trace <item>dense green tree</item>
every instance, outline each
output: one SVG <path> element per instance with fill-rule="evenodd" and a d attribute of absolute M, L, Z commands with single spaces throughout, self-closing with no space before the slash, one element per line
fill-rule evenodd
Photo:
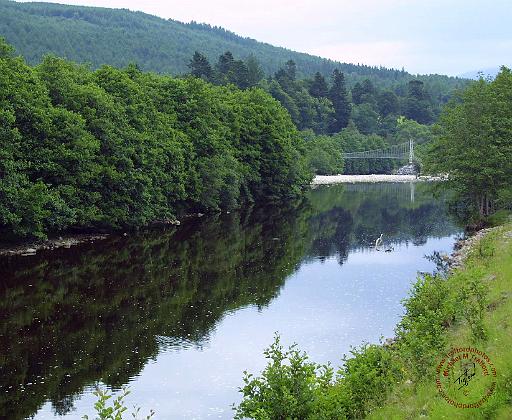
<path fill-rule="evenodd" d="M 253 87 L 259 84 L 259 82 L 264 78 L 264 73 L 261 67 L 260 63 L 255 56 L 251 54 L 247 59 L 246 63 L 248 74 L 247 78 L 249 86 Z"/>
<path fill-rule="evenodd" d="M 212 68 L 207 58 L 207 57 L 196 51 L 194 55 L 189 64 L 189 68 L 191 69 L 191 74 L 196 77 L 202 78 L 209 81 L 212 78 L 213 72 Z"/>
<path fill-rule="evenodd" d="M 333 82 L 329 92 L 329 98 L 333 105 L 334 111 L 334 120 L 330 128 L 331 133 L 336 133 L 347 126 L 350 117 L 351 107 L 347 94 L 344 77 L 344 74 L 337 69 L 335 69 L 333 73 Z"/>
<path fill-rule="evenodd" d="M 229 79 L 230 82 L 234 84 L 241 89 L 245 89 L 251 86 L 249 78 L 249 70 L 246 64 L 241 60 L 235 60 L 233 63 L 231 76 Z"/>
<path fill-rule="evenodd" d="M 292 60 L 291 59 L 286 62 L 285 67 L 285 73 L 289 80 L 291 81 L 295 81 L 297 76 L 297 67 L 296 63 Z"/>
<path fill-rule="evenodd" d="M 283 89 L 288 93 L 290 93 L 298 89 L 296 82 L 296 63 L 292 60 L 288 60 L 285 65 L 285 67 L 281 68 L 276 72 L 274 76 Z"/>
<path fill-rule="evenodd" d="M 326 175 L 339 174 L 343 173 L 343 150 L 340 138 L 333 136 L 321 135 L 319 136 L 310 131 L 304 131 L 302 134 L 306 143 L 307 154 L 306 155 L 308 164 L 312 172 L 321 175 Z"/>
<path fill-rule="evenodd" d="M 420 80 L 413 80 L 408 83 L 408 88 L 409 96 L 418 100 L 422 100 L 426 99 L 426 96 L 424 90 L 424 83 Z"/>
<path fill-rule="evenodd" d="M 233 66 L 235 61 L 233 56 L 230 51 L 226 51 L 226 52 L 219 56 L 216 64 L 215 65 L 215 79 L 216 83 L 221 85 L 229 83 L 233 78 Z"/>
<path fill-rule="evenodd" d="M 412 138 L 416 144 L 422 144 L 431 142 L 433 139 L 433 135 L 431 126 L 422 125 L 413 120 L 409 120 L 402 117 L 398 119 L 397 124 L 397 129 L 394 138 L 396 144 L 408 142 Z"/>
<path fill-rule="evenodd" d="M 363 89 L 360 83 L 361 82 L 356 82 L 351 91 L 352 102 L 356 105 L 358 105 L 362 103 L 362 102 L 361 98 L 364 93 Z"/>
<path fill-rule="evenodd" d="M 489 82 L 481 79 L 471 85 L 461 96 L 461 100 L 450 104 L 442 114 L 438 128 L 439 132 L 427 157 L 427 166 L 433 173 L 448 174 L 448 185 L 458 193 L 458 198 L 467 201 L 479 217 L 486 217 L 500 207 L 512 207 L 510 199 L 512 171 L 512 72 L 504 66 L 493 82 Z"/>
<path fill-rule="evenodd" d="M 312 123 L 311 128 L 314 132 L 320 134 L 324 134 L 329 133 L 329 128 L 333 122 L 335 111 L 333 107 L 332 103 L 329 99 L 325 98 L 314 99 L 313 107 L 315 112 Z"/>
<path fill-rule="evenodd" d="M 300 116 L 299 109 L 296 103 L 292 97 L 286 92 L 285 92 L 280 83 L 273 79 L 269 84 L 268 89 L 269 93 L 276 99 L 280 102 L 283 107 L 287 110 L 292 120 L 296 126 L 300 125 Z"/>
<path fill-rule="evenodd" d="M 123 70 L 108 66 L 93 70 L 49 55 L 35 70 L 10 54 L 8 45 L 0 41 L 0 49 L 7 52 L 0 57 L 0 142 L 0 228 L 3 232 L 20 236 L 44 236 L 47 232 L 63 230 L 71 227 L 82 228 L 143 227 L 153 222 L 172 219 L 182 212 L 225 209 L 238 206 L 245 201 L 269 200 L 296 195 L 309 183 L 310 173 L 306 165 L 304 144 L 288 114 L 277 101 L 260 89 L 240 90 L 233 87 L 216 87 L 198 78 L 179 79 L 142 72 L 134 64 Z M 221 61 L 237 66 L 227 53 Z M 225 68 L 227 77 L 241 74 Z"/>
<path fill-rule="evenodd" d="M 378 113 L 374 111 L 373 107 L 367 103 L 362 103 L 362 104 L 355 106 L 352 111 L 352 119 L 360 132 L 364 134 L 368 134 L 377 133 L 379 126 L 379 117 Z"/>
<path fill-rule="evenodd" d="M 362 83 L 357 82 L 352 89 L 351 94 L 352 92 L 352 100 L 355 105 L 361 104 L 365 102 L 375 103 L 376 99 L 375 98 L 377 91 L 373 83 L 369 79 L 365 79 Z"/>
<path fill-rule="evenodd" d="M 320 72 L 314 74 L 314 78 L 309 88 L 310 95 L 316 98 L 323 98 L 327 97 L 329 92 L 329 88 L 325 79 Z"/>
<path fill-rule="evenodd" d="M 424 91 L 424 83 L 419 80 L 413 80 L 408 83 L 408 95 L 405 104 L 404 115 L 408 118 L 416 121 L 422 124 L 428 124 L 433 123 L 434 117 L 430 100 L 430 96 Z"/>
<path fill-rule="evenodd" d="M 391 114 L 398 115 L 400 111 L 400 104 L 397 96 L 394 92 L 388 91 L 383 91 L 378 95 L 377 102 L 379 112 L 382 117 L 386 117 Z"/>

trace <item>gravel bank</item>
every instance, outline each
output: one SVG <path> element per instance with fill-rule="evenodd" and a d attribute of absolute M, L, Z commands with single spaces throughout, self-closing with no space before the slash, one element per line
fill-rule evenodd
<path fill-rule="evenodd" d="M 439 177 L 433 177 L 423 176 L 417 177 L 414 175 L 330 175 L 326 176 L 322 175 L 317 175 L 312 182 L 312 185 L 322 185 L 344 183 L 368 183 L 391 182 L 412 182 L 439 181 L 443 179 Z"/>

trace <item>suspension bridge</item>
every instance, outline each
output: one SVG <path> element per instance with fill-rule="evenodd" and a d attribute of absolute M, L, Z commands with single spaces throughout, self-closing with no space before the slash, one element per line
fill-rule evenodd
<path fill-rule="evenodd" d="M 353 152 L 344 153 L 344 159 L 409 159 L 409 164 L 413 163 L 415 158 L 414 153 L 414 141 L 410 138 L 409 142 L 391 146 L 387 148 L 367 151 Z"/>

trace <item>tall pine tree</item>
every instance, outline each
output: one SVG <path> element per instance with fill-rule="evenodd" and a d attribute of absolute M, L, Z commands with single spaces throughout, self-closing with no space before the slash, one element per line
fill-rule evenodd
<path fill-rule="evenodd" d="M 191 70 L 191 74 L 196 77 L 201 78 L 208 81 L 211 81 L 213 71 L 211 66 L 206 56 L 205 56 L 197 51 L 196 50 L 188 66 Z"/>
<path fill-rule="evenodd" d="M 264 73 L 258 60 L 252 54 L 246 59 L 246 64 L 248 72 L 248 82 L 250 87 L 255 86 L 263 79 Z"/>
<path fill-rule="evenodd" d="M 337 69 L 335 69 L 333 73 L 333 83 L 328 96 L 332 103 L 334 108 L 334 120 L 330 127 L 330 133 L 339 133 L 343 128 L 347 127 L 351 112 L 351 106 L 347 94 L 345 83 L 344 74 Z"/>
<path fill-rule="evenodd" d="M 310 95 L 316 98 L 320 98 L 329 96 L 328 95 L 328 86 L 326 82 L 324 77 L 318 72 L 315 73 L 314 79 L 309 89 L 309 91 Z"/>

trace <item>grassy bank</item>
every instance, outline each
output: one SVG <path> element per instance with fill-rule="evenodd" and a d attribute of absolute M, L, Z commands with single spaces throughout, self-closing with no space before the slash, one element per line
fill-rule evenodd
<path fill-rule="evenodd" d="M 473 242 L 463 266 L 446 277 L 426 275 L 419 278 L 405 302 L 405 314 L 396 329 L 396 340 L 385 345 L 367 345 L 355 350 L 336 373 L 330 366 L 321 366 L 309 361 L 308 357 L 295 348 L 284 350 L 278 339 L 265 353 L 269 363 L 259 378 L 245 374 L 245 385 L 241 391 L 245 399 L 235 410 L 238 418 L 246 417 L 259 419 L 282 418 L 334 419 L 367 417 L 376 419 L 429 417 L 434 418 L 512 418 L 512 332 L 509 319 L 512 312 L 512 222 L 488 232 L 482 239 Z M 483 370 L 473 369 L 475 373 L 461 389 L 452 384 L 453 377 L 441 378 L 454 401 L 465 403 L 476 401 L 485 396 L 492 381 L 496 382 L 495 390 L 479 408 L 456 408 L 443 399 L 436 386 L 436 368 L 452 348 L 475 348 L 489 356 L 495 368 L 496 376 L 485 376 Z M 456 377 L 464 367 L 461 360 L 450 372 Z"/>
<path fill-rule="evenodd" d="M 448 306 L 453 305 L 451 311 L 454 316 L 453 322 L 443 327 L 441 332 L 445 341 L 441 349 L 446 353 L 450 348 L 465 347 L 474 347 L 484 352 L 491 358 L 497 373 L 496 390 L 487 402 L 479 408 L 465 409 L 457 408 L 447 403 L 438 393 L 435 382 L 435 369 L 442 357 L 442 353 L 433 352 L 424 360 L 425 376 L 402 381 L 393 391 L 384 406 L 372 412 L 369 417 L 374 419 L 395 418 L 413 418 L 424 416 L 435 418 L 489 418 L 508 419 L 512 418 L 512 333 L 510 317 L 512 312 L 512 225 L 510 223 L 491 232 L 473 246 L 464 268 L 460 269 L 448 278 L 446 282 L 448 292 L 441 301 Z M 480 389 L 482 396 L 486 390 Z"/>

